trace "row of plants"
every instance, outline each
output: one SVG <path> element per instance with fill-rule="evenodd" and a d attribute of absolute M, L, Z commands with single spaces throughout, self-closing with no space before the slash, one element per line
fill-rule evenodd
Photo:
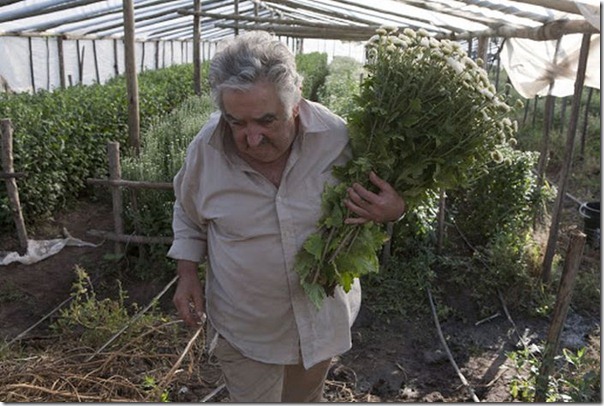
<path fill-rule="evenodd" d="M 119 76 L 102 85 L 76 86 L 51 92 L 43 91 L 33 94 L 24 93 L 13 95 L 0 93 L 0 117 L 11 119 L 14 131 L 13 136 L 14 166 L 16 171 L 25 173 L 27 177 L 19 179 L 18 186 L 25 221 L 30 224 L 44 220 L 60 209 L 73 202 L 86 190 L 86 179 L 90 177 L 105 177 L 107 173 L 107 162 L 106 145 L 108 141 L 117 141 L 125 147 L 127 143 L 128 101 L 125 77 Z M 139 75 L 139 97 L 141 130 L 147 129 L 156 117 L 164 115 L 172 110 L 193 93 L 193 74 L 192 65 L 179 65 L 156 71 L 147 71 Z M 13 227 L 11 212 L 5 187 L 3 181 L 0 185 L 0 229 L 9 229 Z M 123 148 L 125 154 L 129 153 L 127 148 Z"/>

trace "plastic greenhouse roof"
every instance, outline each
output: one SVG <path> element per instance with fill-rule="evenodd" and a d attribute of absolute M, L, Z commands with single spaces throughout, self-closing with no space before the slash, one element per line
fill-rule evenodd
<path fill-rule="evenodd" d="M 520 0 L 375 0 L 371 2 L 363 0 L 201 0 L 201 40 L 212 41 L 235 35 L 238 30 L 261 29 L 271 31 L 278 35 L 300 38 L 315 38 L 363 41 L 369 38 L 377 27 L 384 25 L 417 29 L 422 28 L 437 36 L 458 39 L 484 36 L 521 37 L 539 40 L 557 38 L 564 34 L 586 32 L 598 33 L 600 28 L 600 4 L 594 0 Z M 0 0 L 0 36 L 63 36 L 67 38 L 120 38 L 124 36 L 123 0 Z M 134 0 L 135 35 L 138 40 L 188 40 L 193 38 L 193 0 Z"/>

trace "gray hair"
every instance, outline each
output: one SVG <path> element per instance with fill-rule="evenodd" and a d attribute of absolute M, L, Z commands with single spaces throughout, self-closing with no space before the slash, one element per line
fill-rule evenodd
<path fill-rule="evenodd" d="M 225 89 L 247 90 L 256 83 L 264 80 L 275 85 L 278 94 L 289 115 L 294 105 L 300 101 L 302 77 L 297 73 L 295 57 L 284 44 L 267 32 L 261 31 L 249 31 L 229 41 L 224 49 L 215 55 L 211 62 L 209 72 L 209 79 L 212 97 L 220 110 L 224 111 L 222 99 L 222 94 Z"/>

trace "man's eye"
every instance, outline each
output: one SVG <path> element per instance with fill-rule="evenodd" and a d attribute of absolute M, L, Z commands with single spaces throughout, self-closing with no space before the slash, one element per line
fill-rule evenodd
<path fill-rule="evenodd" d="M 259 121 L 261 125 L 268 125 L 274 122 L 275 120 L 275 118 L 274 117 L 270 117 L 268 118 L 264 118 Z"/>

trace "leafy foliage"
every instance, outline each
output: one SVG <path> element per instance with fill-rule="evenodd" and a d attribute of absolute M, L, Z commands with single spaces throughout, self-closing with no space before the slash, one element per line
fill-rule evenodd
<path fill-rule="evenodd" d="M 72 294 L 73 299 L 68 307 L 61 309 L 58 317 L 51 326 L 53 330 L 62 335 L 68 335 L 80 332 L 79 340 L 83 344 L 94 348 L 102 345 L 113 335 L 120 330 L 129 322 L 130 318 L 125 302 L 127 295 L 119 286 L 117 299 L 108 298 L 100 299 L 95 292 L 91 279 L 83 268 L 75 266 L 76 280 L 73 285 Z M 120 337 L 122 341 L 136 335 L 140 332 L 140 328 L 149 324 L 151 320 L 159 318 L 151 311 L 136 321 L 127 332 Z"/>
<path fill-rule="evenodd" d="M 86 189 L 86 178 L 105 176 L 107 171 L 106 145 L 108 141 L 117 141 L 127 146 L 127 97 L 125 79 L 118 76 L 104 85 L 76 86 L 51 92 L 43 91 L 32 95 L 25 93 L 13 95 L 0 94 L 0 116 L 11 118 L 14 130 L 14 164 L 16 172 L 25 172 L 27 177 L 19 180 L 19 194 L 26 222 L 30 223 L 48 218 L 58 209 L 72 202 Z M 149 126 L 154 116 L 166 114 L 193 93 L 192 65 L 180 65 L 157 71 L 147 71 L 139 75 L 139 88 L 141 127 L 142 131 Z M 12 218 L 3 181 L 0 185 L 0 227 L 12 227 Z"/>
<path fill-rule="evenodd" d="M 409 29 L 397 36 L 395 32 L 379 29 L 368 45 L 367 77 L 356 100 L 357 106 L 348 118 L 353 157 L 345 166 L 334 168 L 334 174 L 342 183 L 335 187 L 326 187 L 323 196 L 323 215 L 318 225 L 319 231 L 311 236 L 299 254 L 296 269 L 300 276 L 302 285 L 313 302 L 318 306 L 326 295 L 331 295 L 338 284 L 347 291 L 355 277 L 377 271 L 378 263 L 376 252 L 386 239 L 379 225 L 343 226 L 343 219 L 349 216 L 342 202 L 346 195 L 346 186 L 356 181 L 371 189 L 367 179 L 369 171 L 374 171 L 393 186 L 405 198 L 410 211 L 420 205 L 430 192 L 442 188 L 460 187 L 484 171 L 488 162 L 502 160 L 499 150 L 514 134 L 515 126 L 507 116 L 511 108 L 496 95 L 486 73 L 460 49 L 456 43 L 428 38 L 426 31 L 415 32 Z M 340 262 L 340 256 L 350 257 L 355 254 L 355 266 Z"/>
<path fill-rule="evenodd" d="M 303 76 L 302 93 L 304 98 L 314 101 L 318 101 L 318 92 L 321 86 L 323 85 L 328 74 L 327 53 L 313 52 L 309 53 L 296 55 L 296 63 L 297 71 Z"/>
<path fill-rule="evenodd" d="M 171 182 L 183 163 L 187 147 L 208 119 L 214 108 L 211 98 L 207 94 L 200 97 L 192 96 L 176 109 L 167 115 L 156 118 L 146 131 L 141 134 L 142 147 L 139 157 L 125 157 L 122 161 L 122 176 L 129 180 L 160 182 Z M 172 236 L 171 224 L 174 195 L 172 191 L 147 189 L 140 189 L 125 195 L 125 216 L 127 232 L 133 232 L 138 235 L 153 236 Z M 146 278 L 153 276 L 148 267 L 149 263 L 162 262 L 165 258 L 165 246 L 153 246 L 151 247 L 137 247 L 142 250 L 148 250 L 152 252 L 139 256 L 146 261 L 137 261 L 137 267 L 143 268 L 142 275 Z"/>
<path fill-rule="evenodd" d="M 353 58 L 340 56 L 335 56 L 328 67 L 328 75 L 323 86 L 318 90 L 319 101 L 333 112 L 345 118 L 353 111 L 356 105 L 355 98 L 360 93 L 360 80 L 363 72 L 363 68 L 361 64 Z"/>

